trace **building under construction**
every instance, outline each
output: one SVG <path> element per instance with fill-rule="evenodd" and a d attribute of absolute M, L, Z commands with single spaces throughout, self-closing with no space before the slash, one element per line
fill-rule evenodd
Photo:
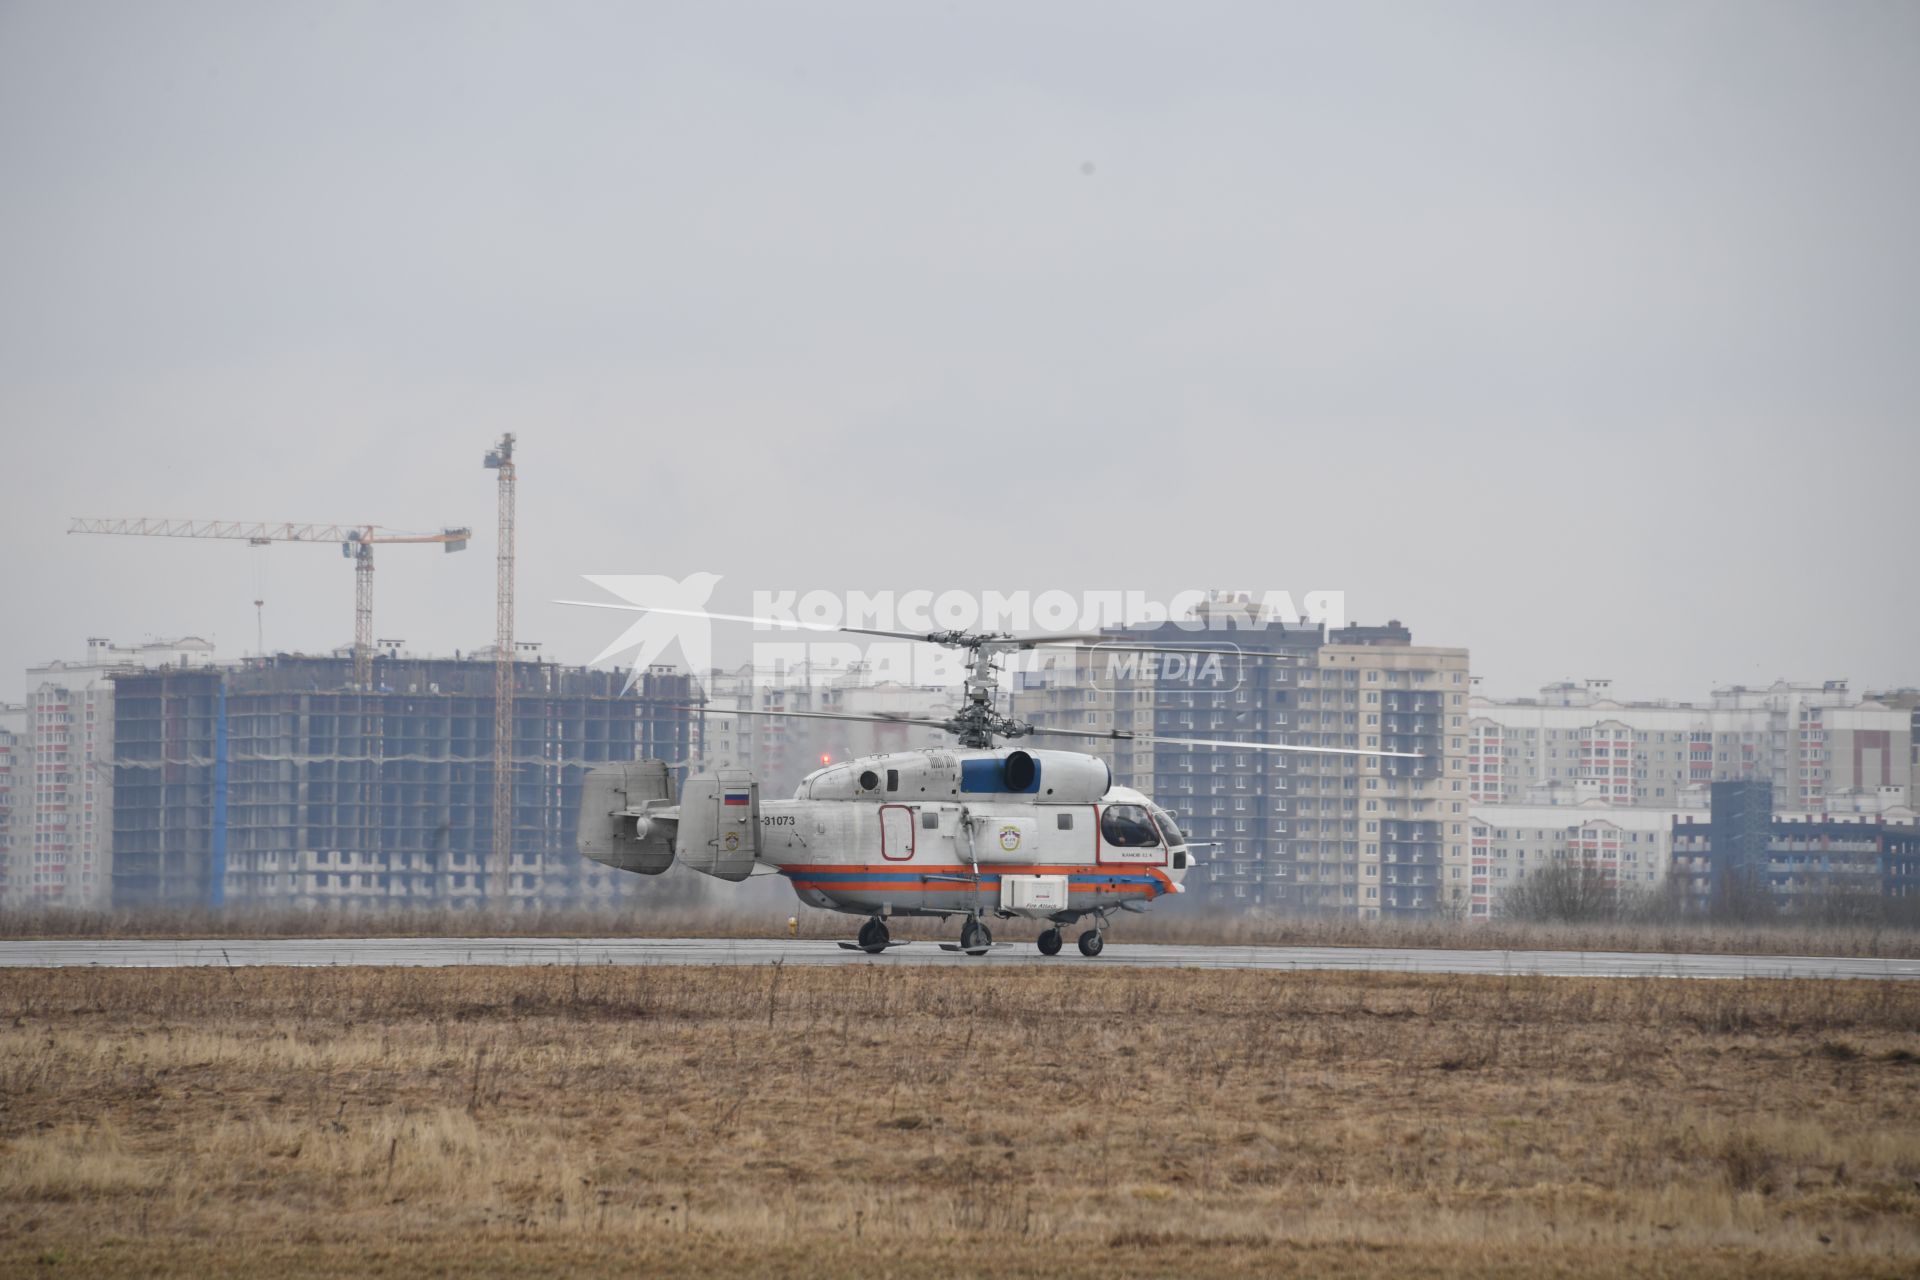
<path fill-rule="evenodd" d="M 116 676 L 112 899 L 116 907 L 221 905 L 225 902 L 347 908 L 590 905 L 613 901 L 635 880 L 578 856 L 574 843 L 581 778 L 595 764 L 641 758 L 683 762 L 691 755 L 694 691 L 689 675 L 658 668 L 625 692 L 626 674 L 523 660 L 512 665 L 511 871 L 503 895 L 494 869 L 495 665 L 490 651 L 454 660 L 377 655 L 369 688 L 357 688 L 350 658 L 279 655 L 231 665 L 165 668 Z"/>

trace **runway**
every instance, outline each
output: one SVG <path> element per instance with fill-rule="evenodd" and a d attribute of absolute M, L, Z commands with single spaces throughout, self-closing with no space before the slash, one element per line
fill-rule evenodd
<path fill-rule="evenodd" d="M 1060 957 L 1043 958 L 1030 943 L 1000 944 L 985 958 L 943 952 L 933 943 L 916 942 L 874 957 L 841 949 L 834 941 L 771 939 L 351 938 L 325 939 L 103 940 L 0 941 L 0 967 L 116 967 L 149 968 L 283 966 L 626 965 L 949 965 L 975 967 L 1039 964 L 1080 968 L 1111 967 L 1351 971 L 1590 977 L 1789 978 L 1920 980 L 1920 960 L 1650 953 L 1168 945 L 1111 943 L 1097 960 L 1082 958 L 1070 945 Z"/>

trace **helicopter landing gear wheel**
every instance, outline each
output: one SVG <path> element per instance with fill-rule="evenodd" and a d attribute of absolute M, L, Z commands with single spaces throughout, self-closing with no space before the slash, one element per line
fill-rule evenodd
<path fill-rule="evenodd" d="M 862 925 L 858 935 L 858 946 L 870 954 L 880 954 L 886 949 L 890 941 L 890 933 L 884 921 L 877 916 L 870 918 Z"/>
<path fill-rule="evenodd" d="M 1037 947 L 1041 954 L 1049 957 L 1057 955 L 1062 950 L 1063 938 L 1058 928 L 1050 928 L 1040 934 L 1037 940 Z"/>
<path fill-rule="evenodd" d="M 1077 941 L 1078 948 L 1083 955 L 1090 958 L 1099 956 L 1104 948 L 1104 941 L 1102 932 L 1097 929 L 1090 929 L 1081 933 Z"/>
<path fill-rule="evenodd" d="M 987 927 L 976 918 L 969 918 L 962 926 L 960 937 L 961 948 L 969 952 L 982 951 L 991 946 L 992 941 L 991 934 Z"/>

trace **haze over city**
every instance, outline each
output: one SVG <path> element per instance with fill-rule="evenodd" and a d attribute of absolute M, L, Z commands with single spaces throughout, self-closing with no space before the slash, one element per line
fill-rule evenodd
<path fill-rule="evenodd" d="M 475 527 L 465 555 L 396 548 L 380 561 L 376 629 L 424 653 L 476 649 L 492 635 L 492 487 L 479 456 L 505 430 L 520 437 L 520 634 L 577 663 L 612 639 L 608 619 L 553 607 L 589 573 L 724 574 L 714 605 L 739 610 L 761 589 L 1342 589 L 1354 621 L 1405 620 L 1418 642 L 1463 646 L 1493 692 L 1597 674 L 1631 697 L 1698 697 L 1714 684 L 1848 676 L 1856 689 L 1915 683 L 1912 490 L 1920 403 L 1920 180 L 1910 126 L 1920 115 L 1920 10 L 1900 5 L 1319 6 L 901 6 L 851 3 L 803 7 L 7 5 L 0 15 L 0 417 L 6 424 L 3 672 L 81 652 L 85 637 L 210 636 L 225 656 L 254 649 L 258 597 L 269 649 L 328 650 L 351 638 L 351 572 L 330 550 L 66 536 L 70 515 L 151 515 Z"/>

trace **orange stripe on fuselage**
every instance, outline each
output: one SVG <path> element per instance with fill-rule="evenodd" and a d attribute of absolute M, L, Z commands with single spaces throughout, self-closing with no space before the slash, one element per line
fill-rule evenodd
<path fill-rule="evenodd" d="M 839 874 L 931 874 L 964 877 L 971 882 L 975 874 L 973 866 L 962 864 L 923 864 L 900 861 L 866 864 L 775 864 L 783 874 L 815 877 Z M 1039 865 L 994 863 L 981 866 L 978 874 L 982 878 L 1005 875 L 1078 875 L 1082 876 L 1147 875 L 1170 889 L 1173 882 L 1162 867 L 1150 865 L 1116 864 Z"/>
<path fill-rule="evenodd" d="M 803 877 L 796 887 L 807 890 L 877 896 L 894 893 L 909 892 L 931 893 L 936 892 L 970 893 L 979 891 L 974 884 L 948 881 L 922 884 L 901 883 L 878 885 L 867 882 L 821 880 Z M 1070 894 L 1142 894 L 1152 897 L 1164 892 L 1152 884 L 1132 885 L 1099 885 L 1068 888 Z"/>

